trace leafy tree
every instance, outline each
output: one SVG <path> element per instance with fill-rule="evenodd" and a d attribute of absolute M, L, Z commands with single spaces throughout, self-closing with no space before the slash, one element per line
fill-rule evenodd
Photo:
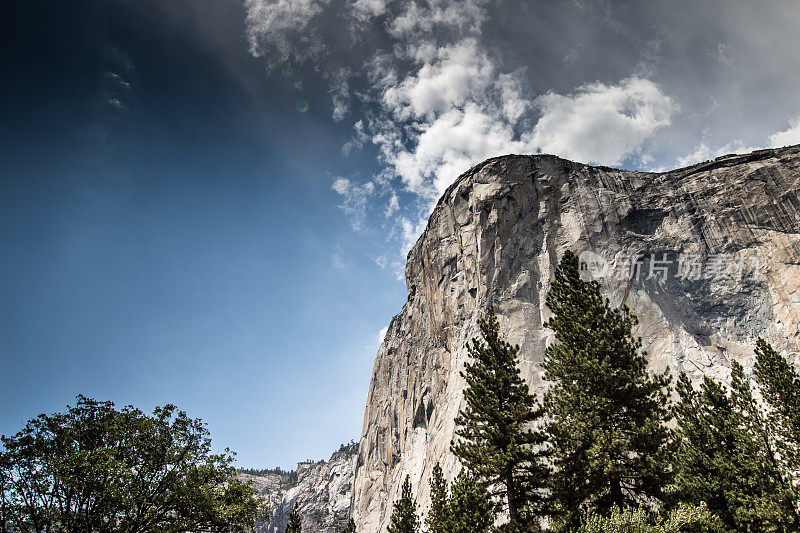
<path fill-rule="evenodd" d="M 436 464 L 431 481 L 431 508 L 426 519 L 429 533 L 485 533 L 491 530 L 494 519 L 494 507 L 487 494 L 478 484 L 473 476 L 463 470 L 452 484 L 449 495 L 447 484 L 443 477 L 441 468 Z"/>
<path fill-rule="evenodd" d="M 614 310 L 602 296 L 597 281 L 585 282 L 579 278 L 578 258 L 568 250 L 557 269 L 546 303 L 553 314 L 545 325 L 555 331 L 556 342 L 545 349 L 544 378 L 554 383 L 545 396 L 544 405 L 548 418 L 546 433 L 550 444 L 554 471 L 550 479 L 553 512 L 571 527 L 578 523 L 583 512 L 594 511 L 606 516 L 614 507 L 635 506 L 661 497 L 662 487 L 667 477 L 667 453 L 668 431 L 665 425 L 669 418 L 667 390 L 669 382 L 668 374 L 652 375 L 648 372 L 645 353 L 641 351 L 641 340 L 631 335 L 637 319 L 626 306 Z"/>
<path fill-rule="evenodd" d="M 724 533 L 724 528 L 718 518 L 708 511 L 704 505 L 682 505 L 663 516 L 659 516 L 642 508 L 614 508 L 608 516 L 603 516 L 597 513 L 590 513 L 585 516 L 581 525 L 574 533 Z"/>
<path fill-rule="evenodd" d="M 758 339 L 756 347 L 756 360 L 754 368 L 755 378 L 767 407 L 767 423 L 783 476 L 792 489 L 795 506 L 800 505 L 800 377 L 791 365 L 763 339 Z"/>
<path fill-rule="evenodd" d="M 350 518 L 347 523 L 345 527 L 342 531 L 342 533 L 354 533 L 356 532 L 356 528 L 354 520 Z"/>
<path fill-rule="evenodd" d="M 676 443 L 674 497 L 683 502 L 705 502 L 712 513 L 719 517 L 728 529 L 738 531 L 795 531 L 797 526 L 788 485 L 783 480 L 762 419 L 740 364 L 733 362 L 730 392 L 706 376 L 698 392 L 684 374 L 680 376 L 677 387 L 680 400 L 675 409 L 678 426 L 675 432 Z"/>
<path fill-rule="evenodd" d="M 411 493 L 410 479 L 407 475 L 401 490 L 401 498 L 395 503 L 388 528 L 388 533 L 416 533 L 419 528 L 419 520 L 416 513 L 417 511 L 416 503 Z"/>
<path fill-rule="evenodd" d="M 232 453 L 210 454 L 211 442 L 205 425 L 199 420 L 193 420 L 171 405 L 156 408 L 151 416 L 129 406 L 117 411 L 112 402 L 100 402 L 79 395 L 75 406 L 66 412 L 40 416 L 28 422 L 22 430 L 12 437 L 3 436 L 0 452 L 0 516 L 3 531 L 32 532 L 50 531 L 75 532 L 223 532 L 249 529 L 266 516 L 266 508 L 251 486 L 235 477 Z"/>
<path fill-rule="evenodd" d="M 298 505 L 296 502 L 291 513 L 290 513 L 285 533 L 302 533 L 302 529 L 301 518 L 299 512 Z"/>
<path fill-rule="evenodd" d="M 456 418 L 456 435 L 460 438 L 453 443 L 451 449 L 484 490 L 489 491 L 496 501 L 507 508 L 511 524 L 515 527 L 535 523 L 542 512 L 542 488 L 548 473 L 541 450 L 544 440 L 540 431 L 530 428 L 541 418 L 542 412 L 535 397 L 530 394 L 528 386 L 522 378 L 517 365 L 518 346 L 512 346 L 501 337 L 497 317 L 490 307 L 485 319 L 478 321 L 483 339 L 475 337 L 467 348 L 474 362 L 467 364 L 462 374 L 468 386 L 464 392 L 466 406 Z"/>

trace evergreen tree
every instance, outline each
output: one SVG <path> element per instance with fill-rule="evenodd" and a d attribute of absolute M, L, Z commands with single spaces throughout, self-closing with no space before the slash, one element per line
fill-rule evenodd
<path fill-rule="evenodd" d="M 548 417 L 546 432 L 551 448 L 554 473 L 549 480 L 554 514 L 571 527 L 578 523 L 583 512 L 594 511 L 604 515 L 616 507 L 636 506 L 646 499 L 660 498 L 666 476 L 668 431 L 665 424 L 669 420 L 667 389 L 669 382 L 668 374 L 650 375 L 645 355 L 641 350 L 641 340 L 631 335 L 637 319 L 626 306 L 614 310 L 602 296 L 597 281 L 585 282 L 579 278 L 578 258 L 568 250 L 559 265 L 546 302 L 553 315 L 544 326 L 554 329 L 557 342 L 545 349 L 544 378 L 554 383 L 545 396 L 544 404 Z"/>
<path fill-rule="evenodd" d="M 301 520 L 297 503 L 295 503 L 292 511 L 290 514 L 285 533 L 301 533 L 302 529 Z"/>
<path fill-rule="evenodd" d="M 494 507 L 487 494 L 476 482 L 475 478 L 463 469 L 451 487 L 449 495 L 447 484 L 443 477 L 441 469 L 437 463 L 434 469 L 433 476 L 431 480 L 431 508 L 426 519 L 429 533 L 486 533 L 491 530 L 494 520 Z"/>
<path fill-rule="evenodd" d="M 452 519 L 451 521 L 447 482 L 445 481 L 441 467 L 437 463 L 434 468 L 432 477 L 430 481 L 431 506 L 425 521 L 428 528 L 429 533 L 448 533 L 452 532 Z"/>
<path fill-rule="evenodd" d="M 388 528 L 388 533 L 416 533 L 419 528 L 419 520 L 416 513 L 417 509 L 415 500 L 412 496 L 411 491 L 410 479 L 407 475 L 401 490 L 401 497 L 395 504 L 392 512 L 390 524 Z"/>
<path fill-rule="evenodd" d="M 354 520 L 351 517 L 348 521 L 347 525 L 345 527 L 342 531 L 342 533 L 354 533 L 356 532 L 356 528 Z"/>
<path fill-rule="evenodd" d="M 760 387 L 762 396 L 767 406 L 767 420 L 775 450 L 780 461 L 780 467 L 784 478 L 793 489 L 794 506 L 800 505 L 800 377 L 791 365 L 767 343 L 762 339 L 758 339 L 756 349 L 756 360 L 754 370 L 756 380 Z"/>
<path fill-rule="evenodd" d="M 781 477 L 774 452 L 771 448 L 765 427 L 740 364 L 733 362 L 730 392 L 706 376 L 700 390 L 696 391 L 684 373 L 680 376 L 677 389 L 680 400 L 675 409 L 678 426 L 675 432 L 676 442 L 674 496 L 680 501 L 692 503 L 705 502 L 711 512 L 720 518 L 727 528 L 737 531 L 796 531 L 797 526 L 788 486 Z"/>
<path fill-rule="evenodd" d="M 493 506 L 486 491 L 478 484 L 474 476 L 463 469 L 451 487 L 451 493 L 449 503 L 449 513 L 453 525 L 450 533 L 488 533 L 492 528 L 494 521 Z"/>
<path fill-rule="evenodd" d="M 530 427 L 540 419 L 542 413 L 537 401 L 531 394 L 517 367 L 518 346 L 512 346 L 501 337 L 497 317 L 490 307 L 485 319 L 478 321 L 483 339 L 475 337 L 467 348 L 474 362 L 468 363 L 462 375 L 468 385 L 464 393 L 466 405 L 456 419 L 456 435 L 460 438 L 452 444 L 452 451 L 475 477 L 480 486 L 491 494 L 499 506 L 505 506 L 509 513 L 510 523 L 516 527 L 535 523 L 542 512 L 542 488 L 548 473 L 540 450 L 543 440 L 542 433 Z"/>

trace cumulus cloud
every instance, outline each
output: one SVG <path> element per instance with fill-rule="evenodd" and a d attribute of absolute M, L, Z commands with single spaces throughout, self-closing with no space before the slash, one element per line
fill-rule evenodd
<path fill-rule="evenodd" d="M 436 49 L 430 42 L 413 47 L 412 54 L 417 58 L 418 70 L 410 74 L 397 85 L 391 84 L 384 88 L 382 100 L 385 107 L 398 120 L 402 120 L 432 118 L 435 114 L 444 112 L 463 104 L 466 100 L 479 94 L 493 81 L 494 69 L 486 53 L 480 49 L 475 39 L 467 39 L 461 42 Z"/>
<path fill-rule="evenodd" d="M 421 233 L 434 202 L 459 175 L 486 158 L 509 153 L 550 153 L 588 163 L 617 164 L 634 155 L 646 162 L 645 143 L 659 128 L 669 125 L 678 105 L 642 73 L 614 84 L 594 83 L 582 85 L 566 95 L 551 91 L 536 98 L 524 82 L 523 71 L 505 68 L 501 52 L 488 46 L 480 31 L 487 18 L 488 0 L 352 0 L 342 12 L 327 0 L 245 0 L 252 50 L 255 55 L 270 47 L 299 63 L 336 44 L 319 38 L 324 31 L 320 21 L 326 18 L 344 21 L 352 42 L 384 42 L 382 46 L 365 53 L 338 56 L 359 58 L 357 62 L 345 65 L 317 57 L 315 66 L 328 84 L 332 100 L 332 117 L 338 121 L 354 114 L 353 137 L 343 145 L 343 154 L 372 145 L 384 169 L 364 182 L 340 177 L 331 186 L 340 196 L 340 205 L 355 229 L 366 229 L 370 204 L 379 202 L 386 217 L 379 222 L 405 255 Z M 407 194 L 401 207 L 398 197 L 400 190 Z"/>
<path fill-rule="evenodd" d="M 452 109 L 420 127 L 420 132 L 412 149 L 399 151 L 391 155 L 387 160 L 409 191 L 431 199 L 438 198 L 457 177 L 475 163 L 494 155 L 525 151 L 524 143 L 513 140 L 514 135 L 510 125 L 498 120 L 495 114 L 475 103 L 469 103 L 462 109 Z"/>
<path fill-rule="evenodd" d="M 790 127 L 786 130 L 774 133 L 769 138 L 769 147 L 782 147 L 796 144 L 800 144 L 800 114 L 790 121 Z"/>
<path fill-rule="evenodd" d="M 574 94 L 562 95 L 550 92 L 537 98 L 536 103 L 542 114 L 530 137 L 530 144 L 540 151 L 588 163 L 616 165 L 639 150 L 644 142 L 659 128 L 669 125 L 673 114 L 678 106 L 651 81 L 639 78 L 628 78 L 615 85 L 593 83 L 579 87 Z"/>

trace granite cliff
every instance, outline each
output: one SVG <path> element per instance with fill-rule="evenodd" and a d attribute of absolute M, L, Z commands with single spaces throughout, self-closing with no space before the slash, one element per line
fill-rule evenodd
<path fill-rule="evenodd" d="M 726 379 L 732 359 L 751 367 L 754 340 L 762 335 L 794 362 L 800 355 L 800 146 L 723 157 L 687 168 L 661 173 L 642 173 L 578 164 L 552 156 L 506 156 L 488 160 L 465 173 L 445 192 L 432 213 L 426 229 L 409 254 L 406 269 L 408 298 L 400 314 L 394 317 L 376 357 L 354 473 L 350 511 L 361 533 L 384 531 L 403 478 L 408 474 L 423 511 L 429 502 L 428 481 L 437 461 L 451 478 L 459 467 L 448 451 L 465 384 L 459 374 L 467 358 L 466 342 L 477 333 L 477 318 L 490 304 L 495 307 L 504 333 L 521 347 L 521 370 L 534 392 L 541 393 L 547 385 L 542 381 L 541 359 L 552 332 L 542 327 L 549 314 L 544 303 L 555 266 L 566 249 L 585 253 L 582 257 L 614 306 L 626 302 L 641 319 L 636 333 L 641 336 L 653 369 Z"/>
<path fill-rule="evenodd" d="M 303 531 L 314 533 L 339 533 L 345 526 L 348 521 L 358 444 L 342 445 L 338 451 L 334 452 L 328 461 L 297 463 L 297 484 L 286 487 L 286 477 L 278 474 L 257 475 L 241 474 L 240 477 L 252 481 L 259 494 L 268 501 L 270 510 L 269 520 L 256 528 L 257 533 L 282 533 L 286 527 L 292 509 L 297 503 L 301 518 Z"/>

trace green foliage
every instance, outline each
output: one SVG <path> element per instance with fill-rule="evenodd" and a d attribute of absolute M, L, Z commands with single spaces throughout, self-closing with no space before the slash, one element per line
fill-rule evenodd
<path fill-rule="evenodd" d="M 356 528 L 354 520 L 350 518 L 344 529 L 343 528 L 342 533 L 354 533 L 356 532 Z"/>
<path fill-rule="evenodd" d="M 416 513 L 417 512 L 416 503 L 411 493 L 410 479 L 407 475 L 401 490 L 401 497 L 395 503 L 391 517 L 388 533 L 416 533 L 419 529 L 419 520 Z"/>
<path fill-rule="evenodd" d="M 668 468 L 667 454 L 668 432 L 665 425 L 669 418 L 667 389 L 670 382 L 667 374 L 650 375 L 645 355 L 641 350 L 641 340 L 633 337 L 632 330 L 638 321 L 626 306 L 614 310 L 602 296 L 597 281 L 585 282 L 579 278 L 578 258 L 568 250 L 559 265 L 546 302 L 553 315 L 544 326 L 554 329 L 557 342 L 545 349 L 544 378 L 554 383 L 545 396 L 544 405 L 549 419 L 546 431 L 551 450 L 554 470 L 550 483 L 554 513 L 568 524 L 575 525 L 583 512 L 590 511 L 606 515 L 615 507 L 637 506 L 645 500 L 660 499 Z"/>
<path fill-rule="evenodd" d="M 542 413 L 535 398 L 531 394 L 517 367 L 518 346 L 512 346 L 501 337 L 496 315 L 490 307 L 486 318 L 479 322 L 482 338 L 474 338 L 467 348 L 474 362 L 467 364 L 463 373 L 467 386 L 464 392 L 466 406 L 456 418 L 456 435 L 460 438 L 452 444 L 452 451 L 475 477 L 480 486 L 491 494 L 499 504 L 505 504 L 512 524 L 534 523 L 542 513 L 542 489 L 547 473 L 541 450 L 543 439 L 542 433 L 530 427 L 540 419 Z"/>
<path fill-rule="evenodd" d="M 723 533 L 724 529 L 720 521 L 703 505 L 694 506 L 683 505 L 662 516 L 658 516 L 641 508 L 613 509 L 609 515 L 605 517 L 597 513 L 590 513 L 585 516 L 581 525 L 574 533 Z"/>
<path fill-rule="evenodd" d="M 285 528 L 284 533 L 302 533 L 302 528 L 301 519 L 297 503 L 295 503 L 292 511 L 289 516 L 289 518 L 286 529 Z"/>
<path fill-rule="evenodd" d="M 279 467 L 273 468 L 258 469 L 252 468 L 238 468 L 237 471 L 249 475 L 263 477 L 271 475 L 275 475 L 280 477 L 279 485 L 283 489 L 287 489 L 296 486 L 298 482 L 297 471 L 293 470 L 288 471 L 284 470 Z"/>
<path fill-rule="evenodd" d="M 765 425 L 740 365 L 733 362 L 730 392 L 706 376 L 699 391 L 695 390 L 686 376 L 681 374 L 676 388 L 681 401 L 674 407 L 678 425 L 675 434 L 675 481 L 672 491 L 677 500 L 688 502 L 705 502 L 711 512 L 720 518 L 728 529 L 736 531 L 796 531 L 797 524 L 788 484 L 783 480 Z"/>
<path fill-rule="evenodd" d="M 452 529 L 449 502 L 448 488 L 447 483 L 444 479 L 442 470 L 438 463 L 434 467 L 432 476 L 430 483 L 431 506 L 425 521 L 428 528 L 429 533 L 449 533 Z"/>
<path fill-rule="evenodd" d="M 437 463 L 434 469 L 431 481 L 431 508 L 426 520 L 429 533 L 486 533 L 491 530 L 494 519 L 493 506 L 485 490 L 480 487 L 473 476 L 463 469 L 450 488 L 449 495 L 447 484 L 444 480 L 441 469 Z"/>
<path fill-rule="evenodd" d="M 766 417 L 772 443 L 779 461 L 779 465 L 785 481 L 792 488 L 796 511 L 800 501 L 800 377 L 787 361 L 762 339 L 758 339 L 755 353 L 756 357 L 754 373 L 767 409 Z"/>
<path fill-rule="evenodd" d="M 28 422 L 22 430 L 12 437 L 3 436 L 0 454 L 0 523 L 3 531 L 31 532 L 50 531 L 147 532 L 160 533 L 194 531 L 240 531 L 252 528 L 256 522 L 266 517 L 266 508 L 250 485 L 235 478 L 232 453 L 210 454 L 211 443 L 206 426 L 170 405 L 157 408 L 151 416 L 129 406 L 117 411 L 112 402 L 99 402 L 79 395 L 76 405 L 66 412 L 40 416 Z"/>

